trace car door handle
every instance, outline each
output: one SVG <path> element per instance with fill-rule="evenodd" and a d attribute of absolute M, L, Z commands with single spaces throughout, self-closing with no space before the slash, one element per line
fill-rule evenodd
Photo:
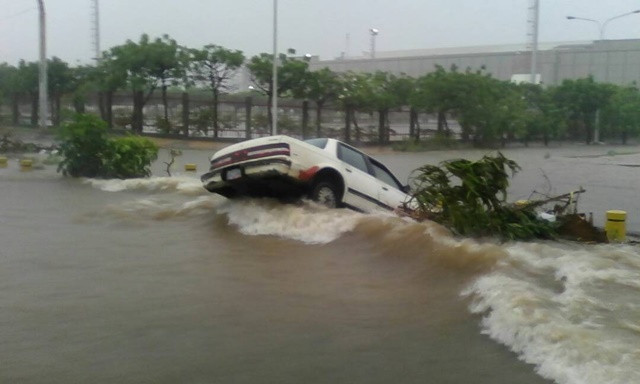
<path fill-rule="evenodd" d="M 350 173 L 352 173 L 352 170 L 348 168 L 345 168 L 346 171 Z"/>
<path fill-rule="evenodd" d="M 388 191 L 388 188 L 386 187 L 382 187 L 383 190 Z"/>

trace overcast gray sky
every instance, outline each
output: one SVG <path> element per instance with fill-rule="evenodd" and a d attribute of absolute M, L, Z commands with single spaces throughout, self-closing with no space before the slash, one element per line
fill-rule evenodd
<path fill-rule="evenodd" d="M 380 32 L 376 39 L 376 51 L 525 43 L 527 39 L 527 9 L 529 0 L 279 0 L 279 45 L 282 51 L 290 47 L 302 54 L 310 53 L 329 59 L 337 57 L 347 49 L 346 36 L 350 35 L 350 56 L 360 55 L 370 47 L 369 28 L 378 28 Z M 273 0 L 100 0 L 101 44 L 103 50 L 131 39 L 137 41 L 143 32 L 155 37 L 167 33 L 181 44 L 193 48 L 200 48 L 209 43 L 244 51 L 247 56 L 272 51 L 272 18 Z M 640 0 L 540 0 L 540 42 L 591 40 L 598 39 L 597 24 L 584 21 L 567 21 L 566 16 L 571 15 L 603 21 L 610 17 L 640 9 Z M 88 63 L 93 56 L 91 31 L 92 23 L 92 0 L 44 0 L 47 11 L 48 57 L 57 56 L 70 63 Z M 16 63 L 20 59 L 33 61 L 38 59 L 38 13 L 36 0 L 0 0 L 0 62 Z M 606 39 L 640 38 L 640 13 L 613 20 L 606 28 Z"/>

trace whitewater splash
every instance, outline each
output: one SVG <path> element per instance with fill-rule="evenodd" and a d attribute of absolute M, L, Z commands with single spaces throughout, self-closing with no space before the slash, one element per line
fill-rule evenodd
<path fill-rule="evenodd" d="M 171 193 L 176 192 L 180 194 L 191 195 L 197 195 L 210 194 L 203 187 L 201 181 L 197 178 L 182 176 L 184 177 L 158 177 L 127 179 L 123 180 L 117 179 L 102 180 L 98 179 L 86 179 L 85 182 L 97 188 L 107 192 L 137 191 L 148 192 L 166 192 Z"/>
<path fill-rule="evenodd" d="M 482 330 L 492 338 L 508 346 L 525 361 L 536 365 L 538 373 L 561 384 L 624 384 L 640 382 L 640 273 L 640 254 L 636 248 L 625 246 L 601 246 L 577 249 L 541 244 L 518 245 L 505 247 L 509 255 L 498 263 L 494 272 L 481 277 L 462 294 L 474 297 L 471 312 L 483 314 Z"/>
<path fill-rule="evenodd" d="M 86 182 L 95 188 L 108 192 L 121 192 L 130 191 L 148 193 L 145 197 L 110 205 L 102 212 L 126 219 L 145 220 L 149 218 L 157 220 L 212 214 L 223 215 L 227 217 L 230 224 L 238 228 L 241 233 L 248 235 L 271 235 L 312 244 L 319 244 L 332 242 L 348 232 L 352 231 L 365 215 L 347 210 L 330 210 L 309 201 L 304 201 L 297 204 L 283 204 L 273 199 L 250 199 L 228 200 L 218 195 L 207 192 L 198 179 L 186 177 L 154 177 L 148 178 L 121 180 L 105 180 L 87 179 Z M 179 199 L 180 196 L 190 197 L 198 196 L 187 201 Z"/>

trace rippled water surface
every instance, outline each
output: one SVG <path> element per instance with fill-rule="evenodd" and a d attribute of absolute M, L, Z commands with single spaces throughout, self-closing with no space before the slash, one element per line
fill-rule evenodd
<path fill-rule="evenodd" d="M 230 201 L 204 192 L 195 173 L 164 177 L 162 159 L 154 167 L 155 178 L 141 180 L 76 180 L 61 178 L 52 167 L 21 173 L 14 162 L 0 172 L 0 382 L 33 383 L 477 383 L 640 383 L 640 253 L 635 246 L 617 244 L 593 246 L 549 242 L 490 244 L 455 238 L 434 223 L 414 223 L 388 215 L 365 215 L 343 210 L 326 210 L 309 203 L 288 206 L 269 200 Z M 509 150 L 505 153 L 523 166 L 511 189 L 512 199 L 527 198 L 532 190 L 554 194 L 585 187 L 578 208 L 593 213 L 596 223 L 602 225 L 608 208 L 629 211 L 628 229 L 640 231 L 638 192 L 640 156 L 632 153 L 634 148 L 569 147 L 565 148 Z M 421 154 L 385 154 L 377 156 L 404 180 L 416 166 L 455 157 L 479 158 L 485 152 L 442 152 Z M 209 152 L 187 151 L 180 162 L 194 161 L 204 171 Z"/>

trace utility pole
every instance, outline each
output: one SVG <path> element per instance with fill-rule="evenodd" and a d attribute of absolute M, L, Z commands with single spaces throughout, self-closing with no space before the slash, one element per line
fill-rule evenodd
<path fill-rule="evenodd" d="M 278 47 L 277 42 L 278 30 L 277 26 L 278 20 L 278 4 L 277 0 L 273 0 L 273 47 L 272 90 L 272 135 L 277 135 L 278 129 L 277 125 L 278 123 L 278 56 Z"/>
<path fill-rule="evenodd" d="M 539 24 L 539 0 L 530 0 L 529 15 L 529 24 L 530 22 L 529 34 L 531 50 L 531 62 L 530 79 L 530 83 L 533 84 L 537 83 L 537 62 L 538 46 Z"/>
<path fill-rule="evenodd" d="M 100 36 L 100 30 L 99 7 L 99 0 L 93 0 L 93 43 L 95 58 L 97 65 L 101 59 Z"/>
<path fill-rule="evenodd" d="M 37 0 L 39 9 L 39 27 L 40 31 L 39 44 L 40 57 L 39 70 L 39 114 L 40 126 L 43 130 L 47 128 L 47 121 L 48 113 L 47 109 L 48 103 L 47 97 L 48 93 L 47 66 L 46 51 L 46 24 L 45 9 L 43 0 Z"/>

